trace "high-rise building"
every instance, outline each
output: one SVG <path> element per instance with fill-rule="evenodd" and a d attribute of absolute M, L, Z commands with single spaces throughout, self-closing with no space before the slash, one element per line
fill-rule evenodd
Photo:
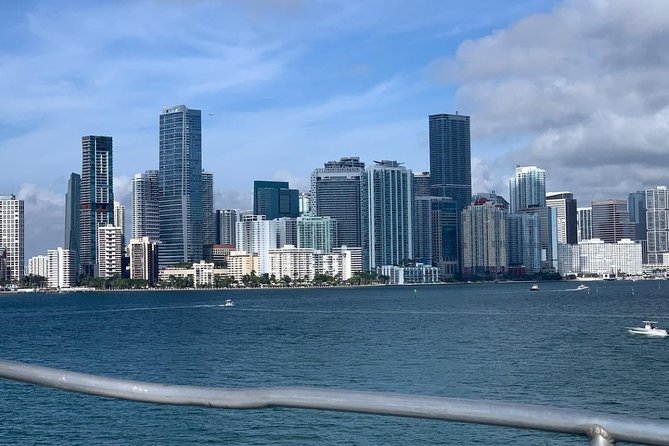
<path fill-rule="evenodd" d="M 363 212 L 362 205 L 365 194 L 365 164 L 357 157 L 343 157 L 338 161 L 330 161 L 325 163 L 323 168 L 318 168 L 313 171 L 311 177 L 311 206 L 313 215 L 324 217 L 328 217 L 337 220 L 338 244 L 354 247 L 362 247 L 362 233 L 367 230 L 362 225 Z"/>
<path fill-rule="evenodd" d="M 616 243 L 623 239 L 633 239 L 634 235 L 634 226 L 630 221 L 626 200 L 609 199 L 607 200 L 598 200 L 592 202 L 592 238 L 600 239 L 606 243 Z"/>
<path fill-rule="evenodd" d="M 669 251 L 669 190 L 664 186 L 659 186 L 654 189 L 649 189 L 645 191 L 645 200 L 647 235 L 648 263 L 655 264 L 660 264 L 664 263 L 664 259 Z"/>
<path fill-rule="evenodd" d="M 397 265 L 413 258 L 413 222 L 414 202 L 413 179 L 412 171 L 404 167 L 396 161 L 383 160 L 377 162 L 366 170 L 367 180 L 367 193 L 365 202 L 367 210 L 365 221 L 368 230 L 363 232 L 363 263 L 371 270 L 375 270 L 377 266 L 390 265 Z"/>
<path fill-rule="evenodd" d="M 97 259 L 97 266 L 96 277 L 109 278 L 116 276 L 121 276 L 123 272 L 122 261 L 123 253 L 122 232 L 120 227 L 111 224 L 98 227 L 97 248 L 98 252 Z"/>
<path fill-rule="evenodd" d="M 113 186 L 113 150 L 112 138 L 107 136 L 91 136 L 82 136 L 82 165 L 81 186 L 79 264 L 82 273 L 91 276 L 95 275 L 95 270 L 97 251 L 97 228 L 114 223 L 114 212 L 113 205 L 114 201 Z"/>
<path fill-rule="evenodd" d="M 203 234 L 203 245 L 209 245 L 216 243 L 215 217 L 214 208 L 213 185 L 213 174 L 209 172 L 202 172 L 202 198 Z"/>
<path fill-rule="evenodd" d="M 24 201 L 16 199 L 16 196 L 11 194 L 4 195 L 0 193 L 0 254 L 5 254 L 6 277 L 4 278 L 14 282 L 18 282 L 24 277 L 25 257 L 25 230 L 24 207 Z"/>
<path fill-rule="evenodd" d="M 48 263 L 49 267 L 47 279 L 49 288 L 58 289 L 70 288 L 76 284 L 77 272 L 75 268 L 75 261 L 76 253 L 58 246 L 58 248 L 53 250 L 48 250 Z"/>
<path fill-rule="evenodd" d="M 81 207 L 81 176 L 76 173 L 71 173 L 68 182 L 68 187 L 66 195 L 65 214 L 65 228 L 64 249 L 69 250 L 71 254 L 73 266 L 76 273 L 80 270 L 78 262 L 79 256 L 80 231 L 81 217 L 80 211 Z"/>
<path fill-rule="evenodd" d="M 479 276 L 486 278 L 496 278 L 506 273 L 508 266 L 507 237 L 507 229 L 508 215 L 505 202 L 498 204 L 494 201 L 483 198 L 478 198 L 462 211 L 462 276 L 467 277 Z"/>
<path fill-rule="evenodd" d="M 588 240 L 593 238 L 592 233 L 592 207 L 584 207 L 582 208 L 577 208 L 578 218 L 578 243 L 584 240 Z"/>
<path fill-rule="evenodd" d="M 131 239 L 127 249 L 128 251 L 130 275 L 130 279 L 141 279 L 146 280 L 149 286 L 153 286 L 157 283 L 159 270 L 158 265 L 158 245 L 156 241 L 145 235 L 144 237 Z"/>
<path fill-rule="evenodd" d="M 219 244 L 236 246 L 236 223 L 242 220 L 241 219 L 242 211 L 235 209 L 223 209 L 216 211 L 216 216 L 215 220 L 216 226 L 215 233 L 216 231 L 216 243 Z"/>
<path fill-rule="evenodd" d="M 254 197 L 253 201 L 254 209 L 253 211 L 254 215 L 265 215 L 267 220 L 271 220 L 282 217 L 288 217 L 295 218 L 299 216 L 299 191 L 296 189 L 290 189 L 288 182 L 276 181 L 254 181 Z"/>
<path fill-rule="evenodd" d="M 630 221 L 635 225 L 635 235 L 634 239 L 639 241 L 647 239 L 646 226 L 646 191 L 637 191 L 628 195 L 628 210 L 630 214 Z"/>
<path fill-rule="evenodd" d="M 337 221 L 329 217 L 323 216 L 308 216 L 297 218 L 297 248 L 309 248 L 327 253 L 331 252 L 333 248 L 338 247 L 337 238 Z"/>
<path fill-rule="evenodd" d="M 278 248 L 277 243 L 277 220 L 266 220 L 265 215 L 244 215 L 241 222 L 237 222 L 236 238 L 237 240 L 237 250 L 246 252 L 250 254 L 254 253 L 258 255 L 259 261 L 259 274 L 268 274 L 270 270 L 269 265 L 269 250 Z"/>
<path fill-rule="evenodd" d="M 44 277 L 48 277 L 48 256 L 41 255 L 37 256 L 31 257 L 28 261 L 27 275 L 40 276 Z"/>
<path fill-rule="evenodd" d="M 299 216 L 306 216 L 311 215 L 311 192 L 301 192 L 299 195 Z"/>
<path fill-rule="evenodd" d="M 429 196 L 434 196 L 432 192 L 431 185 L 431 177 L 429 172 L 423 172 L 419 173 L 414 173 L 414 184 L 415 188 L 414 191 L 416 197 Z"/>
<path fill-rule="evenodd" d="M 546 205 L 545 170 L 539 168 L 535 166 L 525 166 L 527 167 L 516 166 L 515 176 L 509 179 L 510 201 L 511 212 L 514 213 L 521 209 L 525 209 L 533 207 L 541 207 Z"/>
<path fill-rule="evenodd" d="M 557 210 L 557 226 L 558 242 L 565 244 L 574 244 L 578 243 L 578 229 L 577 202 L 572 193 L 566 192 L 555 192 L 546 194 L 546 205 Z"/>
<path fill-rule="evenodd" d="M 414 241 L 414 259 L 420 263 L 432 265 L 439 268 L 439 274 L 442 279 L 454 278 L 458 271 L 458 263 L 459 227 L 460 215 L 457 209 L 457 203 L 449 197 L 417 196 L 415 200 Z"/>
<path fill-rule="evenodd" d="M 143 173 L 136 174 L 133 179 L 132 222 L 132 238 L 140 239 L 144 237 L 148 237 L 153 241 L 158 241 L 160 237 L 160 194 L 159 171 L 155 170 L 149 170 Z"/>
<path fill-rule="evenodd" d="M 114 220 L 113 225 L 120 228 L 121 232 L 122 240 L 125 240 L 125 206 L 118 201 L 114 201 Z M 125 243 L 122 244 L 125 246 Z"/>
<path fill-rule="evenodd" d="M 277 248 L 281 248 L 287 245 L 297 246 L 297 219 L 289 217 L 282 217 L 274 220 L 276 224 L 277 230 Z"/>
<path fill-rule="evenodd" d="M 509 258 L 509 269 L 519 274 L 532 274 L 541 271 L 541 251 L 540 222 L 538 214 L 509 214 L 508 219 L 508 230 L 507 243 Z"/>
<path fill-rule="evenodd" d="M 159 121 L 160 125 L 159 146 L 160 220 L 160 239 L 159 260 L 161 267 L 184 262 L 195 262 L 202 259 L 203 241 L 202 171 L 201 122 L 201 110 L 188 109 L 185 105 L 163 108 Z"/>
<path fill-rule="evenodd" d="M 455 114 L 437 114 L 429 116 L 429 136 L 430 170 L 432 189 L 432 195 L 442 197 L 450 197 L 458 203 L 458 213 L 471 203 L 471 152 L 470 129 L 470 116 Z"/>

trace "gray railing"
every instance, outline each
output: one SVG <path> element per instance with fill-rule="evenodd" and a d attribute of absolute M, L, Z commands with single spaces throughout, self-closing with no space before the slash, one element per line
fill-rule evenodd
<path fill-rule="evenodd" d="M 0 361 L 0 377 L 70 391 L 129 400 L 162 404 L 197 406 L 227 409 L 255 409 L 277 407 L 327 410 L 432 419 L 494 425 L 581 435 L 589 437 L 590 445 L 596 446 L 613 445 L 616 440 L 651 445 L 669 445 L 669 422 L 665 421 L 538 405 L 506 403 L 497 401 L 475 400 L 384 393 L 296 387 L 240 389 L 170 385 L 118 379 L 56 369 L 10 361 Z"/>

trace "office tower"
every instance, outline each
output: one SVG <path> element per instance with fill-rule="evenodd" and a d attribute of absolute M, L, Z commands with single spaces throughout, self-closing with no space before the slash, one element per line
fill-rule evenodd
<path fill-rule="evenodd" d="M 306 216 L 311 215 L 311 192 L 301 192 L 299 195 L 299 216 Z"/>
<path fill-rule="evenodd" d="M 332 249 L 339 246 L 337 240 L 337 221 L 328 216 L 308 216 L 297 218 L 297 248 L 309 248 L 321 251 L 324 253 L 330 253 Z"/>
<path fill-rule="evenodd" d="M 578 241 L 578 230 L 577 201 L 573 198 L 573 194 L 568 192 L 555 192 L 546 194 L 546 205 L 557 210 L 557 226 L 558 242 L 565 244 L 576 244 Z"/>
<path fill-rule="evenodd" d="M 24 201 L 16 199 L 16 196 L 12 194 L 0 195 L 0 251 L 5 257 L 5 264 L 6 268 L 5 279 L 14 282 L 19 282 L 24 276 L 25 254 L 25 231 L 24 208 Z"/>
<path fill-rule="evenodd" d="M 509 257 L 509 269 L 513 274 L 521 276 L 527 274 L 538 273 L 541 269 L 541 247 L 540 226 L 539 215 L 531 213 L 529 214 L 509 214 L 508 219 L 508 225 L 507 246 Z"/>
<path fill-rule="evenodd" d="M 647 240 L 646 213 L 646 191 L 637 191 L 628 195 L 628 210 L 630 214 L 630 221 L 635 225 L 635 240 Z"/>
<path fill-rule="evenodd" d="M 158 280 L 158 243 L 147 236 L 131 239 L 128 248 L 128 256 L 130 260 L 129 265 L 131 279 L 142 279 L 147 281 L 148 286 L 155 286 Z"/>
<path fill-rule="evenodd" d="M 414 189 L 416 197 L 427 196 L 433 196 L 431 189 L 431 177 L 429 172 L 423 172 L 421 173 L 414 173 Z"/>
<path fill-rule="evenodd" d="M 75 266 L 75 261 L 76 253 L 58 246 L 57 249 L 47 251 L 49 268 L 47 277 L 49 288 L 58 289 L 70 288 L 76 284 L 77 274 Z"/>
<path fill-rule="evenodd" d="M 136 174 L 133 179 L 132 222 L 132 238 L 139 239 L 144 237 L 148 237 L 153 241 L 158 241 L 160 236 L 160 194 L 159 171 L 155 170 L 147 170 L 146 172 Z"/>
<path fill-rule="evenodd" d="M 669 251 L 669 224 L 668 220 L 669 212 L 669 192 L 667 187 L 661 186 L 652 189 L 645 190 L 645 198 L 647 237 L 648 263 L 655 264 L 661 264 L 665 263 L 664 258 Z"/>
<path fill-rule="evenodd" d="M 68 182 L 68 187 L 66 195 L 65 214 L 65 228 L 64 249 L 71 251 L 72 262 L 75 272 L 79 272 L 79 266 L 78 262 L 79 256 L 80 229 L 81 217 L 80 211 L 81 207 L 81 176 L 76 173 L 71 173 Z"/>
<path fill-rule="evenodd" d="M 113 226 L 119 227 L 121 231 L 122 240 L 125 240 L 125 208 L 119 201 L 114 201 L 114 217 Z M 125 246 L 125 243 L 122 245 Z"/>
<path fill-rule="evenodd" d="M 97 260 L 97 270 L 96 277 L 109 278 L 122 274 L 123 238 L 121 228 L 111 224 L 98 227 L 97 247 L 98 251 Z"/>
<path fill-rule="evenodd" d="M 362 233 L 367 230 L 362 225 L 363 212 L 362 205 L 365 194 L 365 164 L 357 157 L 343 157 L 338 161 L 331 161 L 324 163 L 324 167 L 315 169 L 311 176 L 311 206 L 313 215 L 334 218 L 337 222 L 338 244 L 353 247 L 362 247 Z"/>
<path fill-rule="evenodd" d="M 103 136 L 83 136 L 82 141 L 82 164 L 81 187 L 79 262 L 81 273 L 91 276 L 95 275 L 95 270 L 97 251 L 96 241 L 98 227 L 105 226 L 114 222 L 113 167 L 113 146 L 111 137 Z"/>
<path fill-rule="evenodd" d="M 48 256 L 35 256 L 29 259 L 28 262 L 27 275 L 40 276 L 44 277 L 48 277 Z"/>
<path fill-rule="evenodd" d="M 296 189 L 289 189 L 289 182 L 273 181 L 254 181 L 254 215 L 265 215 L 267 220 L 271 220 L 282 217 L 290 217 L 295 218 L 299 216 L 299 191 Z"/>
<path fill-rule="evenodd" d="M 448 197 L 417 196 L 415 200 L 414 241 L 414 259 L 418 262 L 435 266 L 439 268 L 439 274 L 442 279 L 454 278 L 458 271 L 458 265 L 459 225 L 460 217 L 455 200 Z"/>
<path fill-rule="evenodd" d="M 160 134 L 159 138 L 160 240 L 159 259 L 161 267 L 184 262 L 195 262 L 202 259 L 203 239 L 201 116 L 201 110 L 188 109 L 185 105 L 163 108 L 159 120 Z"/>
<path fill-rule="evenodd" d="M 231 245 L 236 246 L 236 223 L 241 220 L 241 211 L 236 209 L 224 209 L 216 211 L 216 216 L 215 220 L 216 224 L 216 243 L 226 245 Z"/>
<path fill-rule="evenodd" d="M 430 171 L 433 196 L 450 197 L 458 203 L 458 213 L 471 203 L 471 153 L 470 130 L 470 116 L 445 114 L 429 115 L 429 135 Z"/>
<path fill-rule="evenodd" d="M 462 277 L 480 277 L 490 279 L 495 279 L 506 273 L 508 265 L 507 240 L 507 227 L 508 215 L 505 202 L 498 204 L 494 201 L 483 198 L 478 198 L 469 206 L 462 211 Z"/>
<path fill-rule="evenodd" d="M 297 219 L 289 217 L 282 217 L 274 220 L 276 222 L 277 232 L 277 248 L 281 248 L 287 245 L 297 246 Z"/>
<path fill-rule="evenodd" d="M 213 190 L 213 174 L 209 172 L 202 172 L 202 206 L 203 228 L 203 244 L 208 245 L 216 243 L 214 203 Z"/>
<path fill-rule="evenodd" d="M 541 268 L 544 270 L 557 270 L 557 257 L 558 253 L 557 246 L 557 210 L 546 206 L 521 209 L 519 209 L 515 214 L 534 214 L 538 216 L 539 221 L 541 256 Z"/>
<path fill-rule="evenodd" d="M 578 242 L 586 240 L 592 239 L 592 208 L 588 207 L 581 208 L 577 208 L 578 218 Z"/>
<path fill-rule="evenodd" d="M 634 236 L 634 226 L 630 221 L 626 200 L 610 199 L 608 200 L 598 200 L 592 202 L 592 236 L 602 240 L 606 243 L 616 243 L 623 239 L 632 239 Z"/>
<path fill-rule="evenodd" d="M 511 212 L 514 213 L 520 209 L 525 209 L 533 207 L 546 206 L 545 170 L 532 166 L 523 167 L 516 166 L 515 176 L 509 179 L 510 203 Z"/>
<path fill-rule="evenodd" d="M 266 220 L 265 215 L 244 215 L 241 221 L 237 223 L 236 235 L 237 243 L 237 250 L 246 252 L 250 254 L 253 253 L 257 254 L 259 258 L 259 274 L 265 274 L 269 273 L 269 249 L 277 249 L 277 235 L 278 229 L 276 220 Z"/>
<path fill-rule="evenodd" d="M 414 202 L 413 179 L 412 171 L 404 167 L 396 161 L 383 160 L 375 162 L 374 166 L 369 167 L 366 172 L 367 180 L 367 189 L 366 202 L 367 214 L 365 220 L 368 230 L 363 232 L 363 263 L 371 270 L 375 270 L 377 266 L 390 265 L 397 265 L 413 258 L 413 220 Z"/>

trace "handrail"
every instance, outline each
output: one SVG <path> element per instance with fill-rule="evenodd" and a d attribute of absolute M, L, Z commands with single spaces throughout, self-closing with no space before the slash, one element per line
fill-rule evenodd
<path fill-rule="evenodd" d="M 199 406 L 228 409 L 254 409 L 278 407 L 327 410 L 445 420 L 494 425 L 582 435 L 590 437 L 590 445 L 612 445 L 616 440 L 643 444 L 669 446 L 669 422 L 629 416 L 604 414 L 595 412 L 538 405 L 509 403 L 486 400 L 474 400 L 453 398 L 301 387 L 241 388 L 221 388 L 163 384 L 120 379 L 75 372 L 4 360 L 0 360 L 0 377 L 69 391 L 128 400 L 162 404 Z"/>

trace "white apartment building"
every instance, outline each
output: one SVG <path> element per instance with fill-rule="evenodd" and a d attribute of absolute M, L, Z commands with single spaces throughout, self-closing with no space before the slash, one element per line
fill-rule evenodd
<path fill-rule="evenodd" d="M 144 235 L 144 237 L 131 239 L 127 248 L 127 252 L 129 259 L 130 279 L 142 279 L 147 281 L 149 286 L 155 285 L 158 279 L 158 244 L 149 237 Z"/>
<path fill-rule="evenodd" d="M 269 274 L 274 276 L 279 280 L 285 276 L 295 279 L 304 279 L 309 281 L 313 279 L 316 272 L 315 267 L 314 250 L 310 248 L 297 248 L 292 245 L 287 245 L 282 248 L 269 250 L 269 263 L 270 265 Z"/>
<path fill-rule="evenodd" d="M 561 264 L 560 269 L 562 274 L 568 273 L 608 275 L 642 275 L 642 247 L 640 243 L 627 239 L 623 239 L 616 243 L 606 243 L 600 239 L 583 240 L 577 245 L 560 245 L 559 252 L 561 252 L 560 258 Z"/>
<path fill-rule="evenodd" d="M 28 265 L 27 274 L 30 275 L 37 276 L 48 277 L 49 270 L 48 263 L 48 256 L 34 256 L 28 260 Z"/>
<path fill-rule="evenodd" d="M 193 282 L 195 288 L 200 288 L 209 286 L 213 286 L 214 282 L 214 263 L 208 263 L 203 260 L 198 263 L 194 263 L 193 266 L 194 279 Z"/>
<path fill-rule="evenodd" d="M 277 222 L 273 220 L 266 220 L 265 215 L 244 215 L 241 221 L 236 223 L 236 230 L 237 250 L 257 254 L 259 259 L 259 269 L 255 272 L 259 274 L 265 274 L 270 272 L 269 251 L 277 248 L 278 236 L 278 231 Z"/>
<path fill-rule="evenodd" d="M 252 253 L 248 253 L 244 251 L 232 251 L 227 258 L 227 262 L 228 266 L 227 271 L 228 275 L 234 278 L 236 282 L 240 282 L 244 275 L 250 274 L 254 271 L 257 273 L 259 269 L 259 258 L 257 254 Z"/>
<path fill-rule="evenodd" d="M 75 266 L 75 252 L 59 247 L 53 250 L 48 250 L 48 272 L 47 276 L 49 288 L 58 289 L 70 288 L 76 284 L 77 272 Z"/>
<path fill-rule="evenodd" d="M 388 283 L 394 285 L 432 283 L 437 283 L 439 280 L 439 268 L 418 263 L 412 267 L 403 267 L 392 265 L 386 265 L 376 268 L 377 274 L 388 276 L 389 280 Z"/>
<path fill-rule="evenodd" d="M 24 276 L 25 257 L 24 204 L 24 200 L 17 200 L 15 196 L 11 194 L 6 195 L 0 194 L 0 255 L 5 258 L 6 273 L 10 281 L 19 282 Z"/>
<path fill-rule="evenodd" d="M 123 247 L 122 240 L 122 232 L 120 227 L 109 225 L 99 227 L 97 233 L 97 252 L 96 277 L 107 278 L 122 274 L 122 251 Z"/>

